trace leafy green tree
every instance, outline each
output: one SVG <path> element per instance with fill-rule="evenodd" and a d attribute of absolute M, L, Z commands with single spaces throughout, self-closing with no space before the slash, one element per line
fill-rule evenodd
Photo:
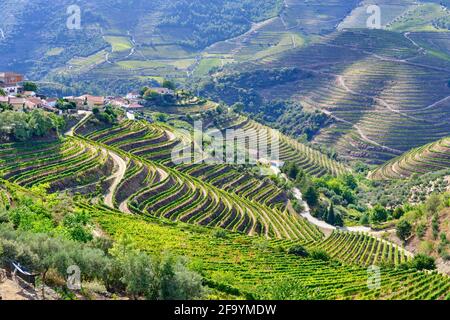
<path fill-rule="evenodd" d="M 6 96 L 6 93 L 3 88 L 0 88 L 0 96 Z"/>
<path fill-rule="evenodd" d="M 348 204 L 354 204 L 356 201 L 356 197 L 354 193 L 349 189 L 348 188 L 344 188 L 342 191 L 342 197 L 346 202 Z"/>
<path fill-rule="evenodd" d="M 233 104 L 232 108 L 234 112 L 238 113 L 242 113 L 244 111 L 245 105 L 243 104 L 244 103 L 238 102 L 234 104 Z"/>
<path fill-rule="evenodd" d="M 70 102 L 66 100 L 62 99 L 58 99 L 58 100 L 55 105 L 57 109 L 65 111 L 68 110 L 73 110 L 77 107 L 75 102 Z"/>
<path fill-rule="evenodd" d="M 418 238 L 422 240 L 426 233 L 427 228 L 427 224 L 423 222 L 419 223 L 418 223 L 416 227 L 416 233 L 418 237 Z"/>
<path fill-rule="evenodd" d="M 371 211 L 370 218 L 373 223 L 378 223 L 386 221 L 387 219 L 388 214 L 386 209 L 380 205 L 378 203 Z"/>
<path fill-rule="evenodd" d="M 432 270 L 436 269 L 435 259 L 432 257 L 428 256 L 424 254 L 417 254 L 410 263 L 411 267 L 417 270 Z"/>
<path fill-rule="evenodd" d="M 162 95 L 155 91 L 156 90 L 148 89 L 144 94 L 144 96 L 143 96 L 145 100 L 150 101 L 157 103 L 160 103 L 162 100 Z"/>
<path fill-rule="evenodd" d="M 404 209 L 402 207 L 398 207 L 394 210 L 393 215 L 393 217 L 396 219 L 400 219 L 405 213 Z"/>
<path fill-rule="evenodd" d="M 26 82 L 24 83 L 23 84 L 23 89 L 26 91 L 30 91 L 37 92 L 38 88 L 36 84 L 32 82 Z"/>
<path fill-rule="evenodd" d="M 438 210 L 440 205 L 441 205 L 442 201 L 440 196 L 436 194 L 432 194 L 428 199 L 425 204 L 425 207 L 427 211 L 430 215 L 432 215 L 436 214 Z"/>
<path fill-rule="evenodd" d="M 158 113 L 157 115 L 156 113 L 155 119 L 160 122 L 167 122 L 169 117 L 167 114 L 163 113 Z"/>
<path fill-rule="evenodd" d="M 92 241 L 93 237 L 88 227 L 90 220 L 90 216 L 83 211 L 76 211 L 76 212 L 69 214 L 64 217 L 63 223 L 64 227 L 66 227 L 71 238 L 76 241 L 86 243 Z"/>
<path fill-rule="evenodd" d="M 28 122 L 31 130 L 32 130 L 33 134 L 37 136 L 42 136 L 46 135 L 49 131 L 55 127 L 55 124 L 52 118 L 47 114 L 46 114 L 41 110 L 35 109 L 30 113 L 30 117 Z"/>
<path fill-rule="evenodd" d="M 122 280 L 126 285 L 126 291 L 136 299 L 141 296 L 145 296 L 148 300 L 156 300 L 159 296 L 159 289 L 158 280 L 153 269 L 153 262 L 150 257 L 143 253 L 134 251 L 126 255 L 123 264 L 123 275 Z"/>
<path fill-rule="evenodd" d="M 370 222 L 369 217 L 367 214 L 363 213 L 361 216 L 360 220 L 360 224 L 365 225 L 369 225 Z"/>
<path fill-rule="evenodd" d="M 358 186 L 356 178 L 351 174 L 345 174 L 342 178 L 344 182 L 347 187 L 353 190 L 357 188 Z"/>
<path fill-rule="evenodd" d="M 367 173 L 369 170 L 369 166 L 365 163 L 361 161 L 357 161 L 353 167 L 354 167 L 354 171 L 358 173 L 363 174 Z"/>
<path fill-rule="evenodd" d="M 309 254 L 308 252 L 303 246 L 299 245 L 295 245 L 291 247 L 290 247 L 288 251 L 288 253 L 294 255 L 302 257 L 306 257 L 310 255 Z"/>
<path fill-rule="evenodd" d="M 129 237 L 123 235 L 116 243 L 110 251 L 111 255 L 118 261 L 119 265 L 113 265 L 108 268 L 113 271 L 115 267 L 122 270 L 116 271 L 117 274 L 124 273 L 120 279 L 129 294 L 135 298 L 142 297 L 151 300 L 181 300 L 192 299 L 201 297 L 204 291 L 202 284 L 202 278 L 196 273 L 188 270 L 184 260 L 166 254 L 158 258 L 151 258 L 145 254 L 135 249 Z M 110 286 L 114 279 L 109 279 Z"/>
<path fill-rule="evenodd" d="M 122 114 L 121 110 L 110 105 L 107 105 L 102 112 L 98 107 L 97 110 L 93 109 L 93 113 L 97 120 L 98 120 L 106 124 L 112 124 L 117 123 L 117 122 L 119 118 Z"/>
<path fill-rule="evenodd" d="M 28 122 L 28 115 L 22 112 L 5 111 L 5 112 L 0 113 L 0 123 L 2 124 L 0 128 L 1 136 L 14 138 L 19 141 L 24 141 L 31 137 L 32 132 L 31 131 Z"/>
<path fill-rule="evenodd" d="M 335 219 L 335 223 L 334 225 L 339 227 L 343 227 L 344 225 L 344 221 L 341 214 L 339 213 L 337 213 Z"/>
<path fill-rule="evenodd" d="M 306 189 L 303 196 L 305 201 L 307 202 L 309 206 L 313 207 L 317 205 L 319 197 L 318 191 L 316 189 L 313 185 L 309 185 Z"/>
<path fill-rule="evenodd" d="M 297 164 L 293 162 L 289 162 L 284 170 L 287 175 L 290 179 L 295 180 L 297 179 L 297 175 L 299 174 L 300 170 Z"/>
<path fill-rule="evenodd" d="M 141 87 L 140 94 L 142 96 L 142 98 L 149 89 L 149 87 L 145 86 L 142 88 Z"/>
<path fill-rule="evenodd" d="M 401 220 L 401 221 L 397 223 L 396 230 L 397 235 L 402 241 L 406 242 L 407 239 L 411 236 L 412 232 L 412 226 L 409 222 L 405 220 Z"/>
<path fill-rule="evenodd" d="M 297 200 L 293 200 L 292 203 L 293 207 L 296 212 L 300 213 L 305 211 L 305 207 L 303 203 L 301 203 Z"/>
<path fill-rule="evenodd" d="M 156 266 L 157 274 L 159 274 L 160 284 L 159 293 L 160 291 L 160 300 L 187 300 L 199 298 L 204 294 L 204 289 L 202 285 L 202 278 L 196 273 L 189 270 L 186 266 L 187 261 L 184 259 L 178 258 L 165 254 Z"/>
<path fill-rule="evenodd" d="M 332 203 L 330 207 L 328 210 L 328 212 L 326 218 L 326 222 L 332 225 L 336 224 L 335 223 L 336 216 L 335 215 L 334 206 Z"/>
<path fill-rule="evenodd" d="M 167 80 L 165 79 L 162 84 L 162 87 L 172 90 L 175 90 L 176 88 L 176 86 L 174 82 L 169 80 Z"/>
<path fill-rule="evenodd" d="M 36 108 L 30 113 L 7 111 L 0 113 L 0 122 L 2 125 L 0 128 L 0 137 L 8 137 L 13 138 L 18 141 L 25 141 L 34 136 L 44 136 L 52 130 L 58 131 L 65 126 L 63 118 Z"/>
<path fill-rule="evenodd" d="M 0 112 L 13 110 L 13 108 L 10 104 L 6 103 L 0 103 Z"/>

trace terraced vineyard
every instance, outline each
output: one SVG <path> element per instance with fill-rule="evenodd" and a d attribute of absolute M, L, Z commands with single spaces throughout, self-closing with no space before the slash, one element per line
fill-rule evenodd
<path fill-rule="evenodd" d="M 21 298 L 90 299 L 190 299 L 307 300 L 450 300 L 449 180 L 450 164 L 450 0 L 238 0 L 106 1 L 79 0 L 75 6 L 68 0 L 52 5 L 43 0 L 3 0 L 0 4 L 0 64 L 22 75 L 26 82 L 14 82 L 14 76 L 1 69 L 0 140 L 0 301 L 5 287 L 19 282 L 22 266 L 38 279 L 28 291 L 13 292 Z M 71 290 L 66 267 L 82 266 L 83 290 Z M 60 96 L 103 95 L 104 99 L 88 99 L 83 106 Z M 367 24 L 377 19 L 377 9 L 381 10 L 381 29 Z M 183 303 L 182 315 L 193 315 Z M 77 30 L 81 15 L 83 33 Z M 106 101 L 93 107 L 92 100 Z M 9 91 L 17 84 L 17 95 Z M 26 101 L 21 111 L 18 101 Z"/>
<path fill-rule="evenodd" d="M 450 138 L 445 138 L 435 142 L 412 150 L 384 164 L 370 174 L 371 178 L 379 180 L 400 179 L 408 178 L 415 174 L 421 174 L 433 172 L 450 168 Z"/>
<path fill-rule="evenodd" d="M 0 145 L 0 170 L 3 174 L 3 178 L 25 187 L 30 187 L 41 184 L 50 184 L 50 191 L 55 191 L 67 189 L 74 187 L 81 189 L 83 186 L 101 184 L 102 181 L 99 177 L 110 175 L 113 165 L 106 152 L 94 147 L 85 145 L 69 138 L 66 142 L 42 142 L 30 144 L 25 143 Z"/>
<path fill-rule="evenodd" d="M 387 241 L 360 233 L 337 232 L 333 232 L 333 234 L 321 243 L 316 246 L 330 253 L 331 257 L 338 259 L 347 263 L 365 266 L 389 264 L 392 265 L 397 265 L 408 261 L 411 255 L 401 248 Z"/>
<path fill-rule="evenodd" d="M 260 124 L 245 117 L 235 115 L 219 123 L 219 129 L 224 130 L 229 129 L 242 130 L 241 137 L 246 136 L 252 141 L 261 141 L 261 139 L 267 140 L 269 144 L 269 152 L 273 143 L 278 149 L 279 157 L 283 162 L 292 161 L 296 163 L 307 173 L 314 176 L 322 176 L 327 174 L 337 176 L 349 172 L 350 169 L 341 163 L 333 160 L 320 152 L 309 147 L 271 128 Z M 272 142 L 272 137 L 277 137 L 278 142 Z"/>
<path fill-rule="evenodd" d="M 298 101 L 308 110 L 321 110 L 335 120 L 330 127 L 321 130 L 312 142 L 335 148 L 341 157 L 350 160 L 359 159 L 370 163 L 381 164 L 411 149 L 445 137 L 450 131 L 450 124 L 447 120 L 450 89 L 447 85 L 449 66 L 446 54 L 436 50 L 436 43 L 445 36 L 436 36 L 436 41 L 430 49 L 421 47 L 416 34 L 405 34 L 376 30 L 371 31 L 355 29 L 329 34 L 303 48 L 298 48 L 273 56 L 268 60 L 253 64 L 239 65 L 238 70 L 249 72 L 253 70 L 290 68 L 294 67 L 311 74 L 310 77 L 260 89 L 254 88 L 261 97 L 267 100 L 288 99 Z M 216 77 L 226 76 L 228 70 L 233 73 L 237 68 L 230 67 Z"/>
<path fill-rule="evenodd" d="M 86 136 L 93 141 L 97 141 L 97 145 L 84 143 L 74 138 L 69 138 L 65 141 L 33 144 L 1 145 L 1 153 L 3 178 L 26 187 L 50 182 L 51 191 L 70 190 L 76 182 L 74 192 L 90 194 L 100 186 L 103 194 L 110 192 L 111 183 L 104 183 L 105 178 L 92 182 L 101 174 L 107 177 L 113 174 L 113 165 L 109 157 L 101 157 L 106 152 L 100 152 L 100 143 L 108 144 L 117 150 L 129 150 L 131 153 L 119 153 L 124 159 L 128 159 L 125 175 L 113 192 L 113 206 L 124 213 L 144 214 L 149 216 L 212 227 L 220 227 L 230 230 L 256 235 L 265 235 L 273 238 L 300 239 L 311 248 L 321 248 L 330 253 L 333 258 L 363 266 L 377 263 L 386 262 L 396 265 L 407 260 L 405 253 L 392 245 L 367 236 L 345 233 L 336 233 L 322 242 L 323 234 L 301 217 L 292 215 L 286 209 L 288 199 L 286 193 L 268 180 L 262 180 L 228 165 L 195 164 L 167 167 L 160 163 L 168 161 L 157 157 L 159 163 L 133 155 L 134 149 L 130 146 L 142 148 L 135 142 L 158 148 L 157 140 L 165 142 L 171 141 L 165 128 L 157 125 L 148 125 L 141 123 L 126 122 L 119 126 L 93 132 Z M 102 171 L 102 166 L 107 166 L 108 170 Z M 141 135 L 146 139 L 136 140 Z M 91 166 L 98 162 L 97 166 Z"/>
<path fill-rule="evenodd" d="M 385 28 L 385 27 L 390 25 L 394 21 L 400 17 L 406 12 L 411 9 L 417 6 L 417 2 L 413 0 L 400 0 L 396 1 L 386 0 L 364 0 L 366 1 L 361 1 L 359 6 L 352 11 L 338 26 L 338 30 L 342 30 L 348 28 L 366 28 L 368 16 L 367 11 L 368 6 L 376 4 L 380 9 L 383 14 L 381 16 L 381 26 Z"/>
<path fill-rule="evenodd" d="M 367 284 L 368 269 L 347 263 L 339 264 L 287 254 L 284 250 L 298 243 L 287 240 L 266 240 L 257 237 L 252 239 L 238 234 L 232 233 L 219 237 L 213 231 L 183 224 L 174 224 L 168 225 L 152 218 L 126 216 L 101 208 L 94 208 L 84 205 L 95 217 L 104 230 L 116 239 L 128 234 L 136 246 L 147 252 L 155 253 L 168 251 L 189 257 L 192 268 L 201 270 L 210 286 L 233 288 L 235 294 L 249 298 L 270 299 L 450 299 L 450 279 L 440 274 L 391 268 L 387 267 L 381 269 L 380 278 L 380 287 L 370 289 Z M 395 252 L 384 248 L 378 250 L 392 256 Z M 341 235 L 336 235 L 329 242 L 336 240 Z"/>
<path fill-rule="evenodd" d="M 127 121 L 112 127 L 100 129 L 91 126 L 88 121 L 82 121 L 75 129 L 75 136 L 53 141 L 28 144 L 5 144 L 0 146 L 0 169 L 4 178 L 26 187 L 49 182 L 53 191 L 73 189 L 75 184 L 81 189 L 85 188 L 85 197 L 77 201 L 77 206 L 89 212 L 102 229 L 116 239 L 126 234 L 139 249 L 155 254 L 165 251 L 188 257 L 192 268 L 201 272 L 208 286 L 245 298 L 280 299 L 450 299 L 450 281 L 446 275 L 394 268 L 409 259 L 410 255 L 392 244 L 363 234 L 336 232 L 327 238 L 315 227 L 299 216 L 287 210 L 287 194 L 269 181 L 258 179 L 238 166 L 203 164 L 172 164 L 169 150 L 183 138 L 174 134 L 167 125 Z M 301 244 L 310 251 L 321 249 L 328 253 L 333 261 L 325 261 L 288 254 L 289 248 Z M 366 266 L 382 265 L 380 287 L 372 289 L 367 284 L 368 272 Z M 99 203 L 99 192 L 104 195 L 112 193 L 112 206 Z M 115 155 L 127 164 L 122 177 Z M 0 192 L 0 203 L 9 203 L 8 195 Z M 217 233 L 218 228 L 226 229 L 225 233 Z M 287 290 L 275 290 L 281 286 Z"/>
<path fill-rule="evenodd" d="M 89 140 L 116 150 L 131 160 L 127 168 L 125 179 L 115 194 L 115 202 L 118 208 L 126 208 L 135 213 L 145 213 L 169 219 L 204 225 L 252 234 L 262 234 L 270 237 L 316 239 L 323 235 L 303 219 L 286 211 L 287 195 L 268 180 L 260 180 L 230 165 L 214 166 L 196 164 L 175 166 L 171 159 L 172 150 L 181 142 L 167 128 L 143 123 L 126 122 L 118 126 L 90 133 L 85 136 Z"/>

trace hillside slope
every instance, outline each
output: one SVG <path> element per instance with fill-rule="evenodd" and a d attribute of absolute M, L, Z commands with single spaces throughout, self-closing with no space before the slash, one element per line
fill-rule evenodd
<path fill-rule="evenodd" d="M 408 178 L 415 174 L 423 174 L 448 169 L 450 168 L 450 138 L 446 137 L 438 141 L 412 150 L 384 164 L 369 175 L 371 178 L 380 180 L 389 179 L 403 179 Z"/>
<path fill-rule="evenodd" d="M 54 83 L 70 84 L 80 78 L 98 83 L 92 70 L 96 68 L 128 83 L 128 87 L 115 84 L 115 88 L 125 90 L 131 87 L 131 83 L 138 83 L 142 76 L 146 76 L 145 69 L 162 69 L 159 73 L 178 73 L 178 69 L 182 70 L 182 76 L 186 76 L 184 70 L 195 62 L 196 54 L 210 44 L 237 36 L 249 30 L 254 23 L 276 16 L 281 8 L 281 2 L 277 0 L 266 0 L 261 4 L 252 0 L 239 1 L 233 0 L 211 0 L 207 5 L 197 0 L 181 0 L 168 2 L 135 0 L 131 2 L 116 0 L 99 1 L 85 0 L 76 3 L 80 10 L 80 29 L 69 29 L 66 25 L 72 13 L 67 9 L 74 3 L 67 0 L 51 3 L 47 1 L 7 0 L 0 3 L 0 11 L 5 18 L 0 21 L 0 68 L 24 73 L 33 80 L 44 79 L 42 85 L 55 87 Z M 128 61 L 121 64 L 115 62 Z"/>
<path fill-rule="evenodd" d="M 437 50 L 435 42 L 431 42 L 433 50 L 421 47 L 414 39 L 425 41 L 421 34 L 404 34 L 378 30 L 363 30 L 355 29 L 331 34 L 304 48 L 298 48 L 273 56 L 268 60 L 253 64 L 241 64 L 217 73 L 213 76 L 213 81 L 203 87 L 205 94 L 217 95 L 231 103 L 241 101 L 246 104 L 283 99 L 298 101 L 305 109 L 319 110 L 329 115 L 335 121 L 332 125 L 324 129 L 314 138 L 314 142 L 335 148 L 343 158 L 364 160 L 370 163 L 382 163 L 410 149 L 446 137 L 450 131 L 448 112 L 450 92 L 448 74 L 450 70 L 450 61 L 446 59 L 448 48 L 441 45 Z M 262 71 L 280 74 L 279 80 L 269 86 L 259 86 L 259 82 L 252 84 L 244 83 L 239 75 L 243 72 L 258 74 Z M 287 68 L 293 68 L 306 76 L 280 77 Z M 444 37 L 438 33 L 426 33 L 427 41 L 439 40 Z M 226 91 L 223 87 L 235 89 Z M 295 116 L 295 110 L 288 111 Z"/>
<path fill-rule="evenodd" d="M 292 210 L 286 210 L 288 195 L 272 181 L 251 175 L 245 168 L 220 164 L 175 164 L 170 152 L 184 137 L 168 124 L 136 121 L 124 121 L 111 125 L 103 124 L 86 115 L 70 130 L 68 136 L 29 143 L 0 143 L 0 214 L 9 216 L 11 207 L 19 197 L 15 191 L 37 193 L 43 198 L 47 188 L 51 193 L 63 191 L 76 208 L 95 222 L 94 236 L 120 242 L 125 234 L 127 241 L 136 248 L 155 256 L 165 251 L 189 259 L 189 268 L 200 273 L 204 279 L 204 284 L 219 292 L 239 298 L 262 299 L 448 299 L 450 287 L 448 276 L 414 269 L 414 257 L 399 245 L 361 233 L 338 231 L 326 238 L 320 230 Z M 368 266 L 381 265 L 382 284 L 375 289 L 367 286 Z M 61 207 L 54 196 L 49 196 L 56 209 Z M 446 232 L 447 226 L 443 216 L 441 231 Z M 256 126 L 255 122 L 245 121 L 242 126 Z M 42 230 L 43 225 L 36 223 L 32 230 Z M 306 250 L 306 257 L 298 252 Z M 295 149 L 292 154 L 301 154 Z M 283 142 L 289 146 L 289 139 Z"/>
<path fill-rule="evenodd" d="M 6 18 L 0 21 L 0 66 L 5 69 L 23 72 L 30 78 L 41 81 L 40 85 L 49 92 L 80 93 L 87 90 L 96 92 L 123 93 L 133 87 L 162 76 L 177 79 L 182 82 L 193 76 L 203 76 L 212 69 L 228 63 L 265 58 L 270 55 L 303 45 L 306 40 L 304 35 L 315 35 L 330 32 L 356 5 L 357 1 L 334 0 L 323 3 L 304 0 L 274 0 L 256 1 L 216 0 L 206 3 L 196 0 L 180 0 L 168 2 L 135 0 L 131 3 L 118 0 L 99 1 L 85 0 L 76 2 L 81 11 L 81 30 L 68 30 L 65 23 L 69 16 L 66 11 L 72 2 L 64 0 L 54 4 L 47 1 L 7 0 L 0 3 L 0 10 Z M 107 76 L 110 81 L 102 81 Z"/>

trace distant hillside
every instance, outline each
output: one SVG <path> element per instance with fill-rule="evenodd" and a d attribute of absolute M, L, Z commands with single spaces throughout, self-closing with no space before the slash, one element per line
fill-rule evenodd
<path fill-rule="evenodd" d="M 380 7 L 381 19 L 381 25 L 385 28 L 391 24 L 395 19 L 402 15 L 409 10 L 417 6 L 417 1 L 413 0 L 365 0 L 360 2 L 358 6 L 339 24 L 338 29 L 339 30 L 350 28 L 366 28 L 368 19 L 370 15 L 367 12 L 367 8 L 372 5 L 376 5 Z"/>
<path fill-rule="evenodd" d="M 55 70 L 51 81 L 60 82 L 70 85 L 71 80 L 79 80 L 80 74 L 83 80 L 93 79 L 90 75 L 84 78 L 92 69 L 129 57 L 131 67 L 141 68 L 138 63 L 144 65 L 153 59 L 152 52 L 158 50 L 162 45 L 161 54 L 166 59 L 171 59 L 169 51 L 182 51 L 189 55 L 194 50 L 199 50 L 215 42 L 234 37 L 247 31 L 253 23 L 276 16 L 281 8 L 280 0 L 266 0 L 262 2 L 250 0 L 241 1 L 233 0 L 216 0 L 205 3 L 196 0 L 160 1 L 151 1 L 137 0 L 131 1 L 113 0 L 101 1 L 83 0 L 76 3 L 81 8 L 81 30 L 70 30 L 65 26 L 69 15 L 66 10 L 74 1 L 63 0 L 57 2 L 21 0 L 7 0 L 0 3 L 0 11 L 5 19 L 0 20 L 0 68 L 26 73 L 29 78 L 38 79 L 47 76 L 50 71 Z M 133 73 L 119 78 L 124 79 L 136 78 L 141 72 Z M 127 67 L 123 65 L 116 65 L 119 69 Z M 183 66 L 174 64 L 175 69 Z"/>
<path fill-rule="evenodd" d="M 5 0 L 0 5 L 0 10 L 5 18 L 0 21 L 0 68 L 26 73 L 29 78 L 42 80 L 41 86 L 49 92 L 79 93 L 85 91 L 110 93 L 125 92 L 130 88 L 152 80 L 158 80 L 161 76 L 175 79 L 182 82 L 192 77 L 207 75 L 210 70 L 225 64 L 264 58 L 276 53 L 304 45 L 306 35 L 324 34 L 330 32 L 357 5 L 357 0 L 335 0 L 325 3 L 303 0 L 270 0 L 258 1 L 216 0 L 205 3 L 197 0 L 157 1 L 150 2 L 141 0 L 128 1 L 114 0 L 101 1 L 83 0 L 77 2 L 81 10 L 81 30 L 70 30 L 66 29 L 67 9 L 73 2 L 66 0 L 60 1 L 56 4 L 41 0 Z"/>
<path fill-rule="evenodd" d="M 132 1 L 112 0 L 103 1 L 83 0 L 77 2 L 81 10 L 81 30 L 68 30 L 66 26 L 67 8 L 74 3 L 65 0 L 56 3 L 40 0 L 5 0 L 0 5 L 0 11 L 4 17 L 0 22 L 0 69 L 12 70 L 25 73 L 30 79 L 41 80 L 39 84 L 46 94 L 80 94 L 87 91 L 99 94 L 124 93 L 129 90 L 159 80 L 163 77 L 173 79 L 181 84 L 195 83 L 227 65 L 237 65 L 236 70 L 240 71 L 243 64 L 265 64 L 279 59 L 283 53 L 314 45 L 337 30 L 364 27 L 368 16 L 365 8 L 374 2 L 381 7 L 383 27 L 398 31 L 424 30 L 429 31 L 446 30 L 448 13 L 439 5 L 440 1 L 421 1 L 419 5 L 411 0 L 380 1 L 338 0 L 327 1 L 309 0 L 244 0 L 216 0 L 205 3 L 198 0 L 152 1 L 136 0 Z M 442 57 L 442 50 L 432 52 Z"/>
<path fill-rule="evenodd" d="M 423 174 L 448 169 L 450 169 L 450 138 L 447 137 L 438 141 L 410 151 L 399 157 L 388 162 L 371 174 L 372 178 L 381 180 L 388 179 L 397 179 L 408 178 L 415 174 Z"/>
<path fill-rule="evenodd" d="M 447 33 L 401 33 L 378 30 L 354 29 L 327 35 L 303 48 L 298 48 L 274 55 L 258 63 L 233 65 L 213 75 L 213 81 L 203 84 L 204 94 L 215 96 L 219 93 L 219 97 L 228 102 L 243 102 L 249 104 L 253 101 L 293 100 L 303 107 L 297 111 L 302 114 L 305 110 L 320 110 L 335 121 L 332 125 L 322 129 L 312 142 L 335 148 L 339 155 L 350 160 L 357 159 L 380 164 L 413 148 L 435 141 L 448 135 L 450 131 L 449 114 L 449 78 L 450 64 Z M 260 86 L 258 79 L 249 85 L 243 81 L 262 71 L 268 74 L 276 71 L 280 74 L 266 87 Z M 281 75 L 294 66 L 297 73 L 288 77 Z M 285 109 L 285 116 L 295 117 L 295 109 Z M 258 108 L 262 103 L 252 103 Z M 256 113 L 265 111 L 259 108 Z M 238 74 L 247 74 L 243 78 Z"/>
<path fill-rule="evenodd" d="M 450 13 L 447 7 L 437 3 L 424 3 L 411 7 L 401 15 L 399 16 L 390 24 L 389 29 L 396 31 L 446 31 L 450 30 Z"/>

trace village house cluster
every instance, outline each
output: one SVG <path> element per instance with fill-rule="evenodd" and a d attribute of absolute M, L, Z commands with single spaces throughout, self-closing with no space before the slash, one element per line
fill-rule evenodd
<path fill-rule="evenodd" d="M 18 111 L 28 111 L 36 108 L 40 108 L 50 112 L 61 113 L 65 112 L 69 113 L 76 112 L 80 110 L 88 110 L 88 111 L 108 105 L 125 109 L 130 112 L 143 108 L 141 94 L 138 92 L 129 92 L 125 97 L 117 96 L 96 96 L 87 94 L 79 96 L 71 96 L 61 97 L 64 102 L 72 103 L 77 107 L 74 109 L 62 110 L 58 108 L 58 101 L 61 101 L 61 98 L 55 97 L 48 97 L 38 94 L 33 91 L 26 91 L 24 88 L 25 78 L 23 75 L 11 72 L 0 72 L 0 87 L 6 95 L 4 96 L 0 95 L 0 104 L 8 104 L 12 106 L 13 110 Z M 159 88 L 148 88 L 161 95 L 175 95 L 175 91 L 165 88 Z"/>

